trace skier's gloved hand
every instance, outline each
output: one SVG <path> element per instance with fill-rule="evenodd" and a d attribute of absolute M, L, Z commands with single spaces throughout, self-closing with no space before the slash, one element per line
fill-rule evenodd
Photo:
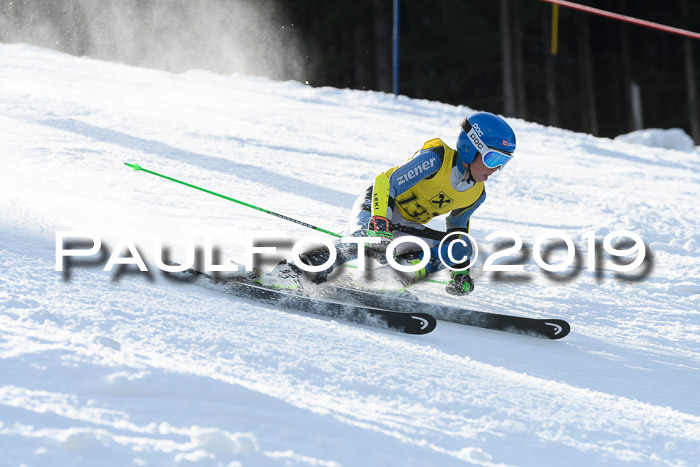
<path fill-rule="evenodd" d="M 446 286 L 446 291 L 451 294 L 460 296 L 470 294 L 474 288 L 474 283 L 470 275 L 469 270 L 464 270 L 462 271 L 452 271 L 452 278 Z"/>
<path fill-rule="evenodd" d="M 368 237 L 380 238 L 380 242 L 376 243 L 368 243 L 366 247 L 368 251 L 373 252 L 376 254 L 381 254 L 385 252 L 387 247 L 393 239 L 393 235 L 389 229 L 389 222 L 387 218 L 379 216 L 374 216 L 369 219 L 368 226 L 366 233 Z"/>
<path fill-rule="evenodd" d="M 393 235 L 390 231 L 389 225 L 389 221 L 387 218 L 379 216 L 374 216 L 370 218 L 368 223 L 367 234 L 368 236 L 381 237 L 393 239 Z"/>

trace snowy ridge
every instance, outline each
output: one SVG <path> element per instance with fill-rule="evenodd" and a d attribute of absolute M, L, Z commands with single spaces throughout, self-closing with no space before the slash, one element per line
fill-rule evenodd
<path fill-rule="evenodd" d="M 572 323 L 572 335 L 554 342 L 442 323 L 428 336 L 408 336 L 276 309 L 212 291 L 130 271 L 118 277 L 100 271 L 104 263 L 74 268 L 68 281 L 54 269 L 55 230 L 91 230 L 112 248 L 121 236 L 133 237 L 145 257 L 152 258 L 154 237 L 162 237 L 176 259 L 187 254 L 187 239 L 212 239 L 226 258 L 241 259 L 248 232 L 283 231 L 296 238 L 309 234 L 301 227 L 124 167 L 125 161 L 337 231 L 343 231 L 351 204 L 377 173 L 408 157 L 430 137 L 454 141 L 458 123 L 471 109 L 368 92 L 313 87 L 246 76 L 221 76 L 199 71 L 174 74 L 73 57 L 25 45 L 0 45 L 0 313 L 0 463 L 38 465 L 230 465 L 595 465 L 600 464 L 695 465 L 700 457 L 700 212 L 696 199 L 700 178 L 699 153 L 652 148 L 511 120 L 518 139 L 517 159 L 487 182 L 488 199 L 472 220 L 472 231 L 487 255 L 495 245 L 483 239 L 497 230 L 514 230 L 530 245 L 546 229 L 570 234 L 586 257 L 582 233 L 595 229 L 599 237 L 624 228 L 642 235 L 652 255 L 651 272 L 639 280 L 623 281 L 606 268 L 599 279 L 585 269 L 569 281 L 547 277 L 529 256 L 523 281 L 501 281 L 477 268 L 469 307 L 532 317 L 560 317 Z M 415 288 L 424 298 L 456 304 L 435 283 Z"/>

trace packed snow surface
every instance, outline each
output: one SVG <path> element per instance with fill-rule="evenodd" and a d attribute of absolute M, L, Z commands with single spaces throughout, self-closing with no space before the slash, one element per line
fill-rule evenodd
<path fill-rule="evenodd" d="M 441 322 L 431 335 L 414 336 L 281 310 L 200 287 L 167 281 L 155 267 L 142 274 L 135 266 L 104 273 L 105 256 L 81 258 L 65 273 L 56 271 L 56 231 L 93 232 L 113 252 L 131 238 L 151 267 L 158 237 L 176 260 L 187 258 L 190 240 L 200 246 L 208 237 L 226 260 L 243 260 L 248 236 L 270 231 L 296 239 L 311 234 L 302 227 L 222 199 L 124 166 L 126 162 L 338 232 L 344 230 L 353 200 L 381 172 L 408 158 L 431 137 L 454 143 L 459 122 L 471 109 L 371 92 L 318 88 L 248 76 L 223 76 L 201 71 L 172 74 L 65 55 L 25 45 L 0 45 L 0 464 L 7 465 L 388 465 L 696 465 L 700 459 L 700 185 L 699 154 L 613 141 L 509 118 L 519 141 L 514 161 L 487 181 L 488 199 L 472 218 L 471 231 L 482 250 L 473 272 L 477 288 L 467 299 L 448 298 L 439 282 L 422 283 L 413 290 L 421 299 L 522 316 L 567 319 L 573 332 L 563 340 L 552 341 Z M 536 237 L 551 231 L 574 239 L 579 267 L 546 274 L 532 257 Z M 637 233 L 647 245 L 646 262 L 632 273 L 620 275 L 602 245 L 605 236 L 618 229 Z M 526 265 L 523 273 L 484 272 L 484 260 L 508 239 L 486 237 L 504 229 L 521 236 L 526 248 L 501 259 Z M 589 238 L 597 240 L 598 270 L 589 271 Z M 565 249 L 556 249 L 547 260 L 554 265 L 565 260 Z"/>
<path fill-rule="evenodd" d="M 670 149 L 687 152 L 696 152 L 698 154 L 693 157 L 700 157 L 694 142 L 690 136 L 682 128 L 672 128 L 668 129 L 644 129 L 621 135 L 615 137 L 615 141 L 644 145 L 652 147 Z"/>

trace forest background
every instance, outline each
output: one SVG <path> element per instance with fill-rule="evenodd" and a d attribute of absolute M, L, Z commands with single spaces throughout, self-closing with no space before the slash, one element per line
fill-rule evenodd
<path fill-rule="evenodd" d="M 454 104 L 611 138 L 640 128 L 683 128 L 700 145 L 700 134 L 696 78 L 700 61 L 697 40 L 560 7 L 556 54 L 552 54 L 552 5 L 538 0 L 400 0 L 399 5 L 399 94 Z M 26 42 L 78 55 L 179 72 L 195 68 L 224 73 L 248 73 L 280 80 L 297 80 L 311 85 L 392 92 L 393 0 L 0 0 L 0 42 Z M 700 31 L 700 0 L 576 0 L 585 5 L 692 31 Z M 639 119 L 635 120 L 635 92 L 640 97 Z"/>

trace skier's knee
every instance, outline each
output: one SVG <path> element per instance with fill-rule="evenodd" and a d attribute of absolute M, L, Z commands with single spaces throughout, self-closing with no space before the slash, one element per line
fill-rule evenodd
<path fill-rule="evenodd" d="M 470 241 L 454 241 L 449 244 L 451 248 L 452 257 L 456 259 L 458 263 L 468 260 L 472 253 L 472 247 Z M 445 259 L 449 261 L 449 256 Z"/>

